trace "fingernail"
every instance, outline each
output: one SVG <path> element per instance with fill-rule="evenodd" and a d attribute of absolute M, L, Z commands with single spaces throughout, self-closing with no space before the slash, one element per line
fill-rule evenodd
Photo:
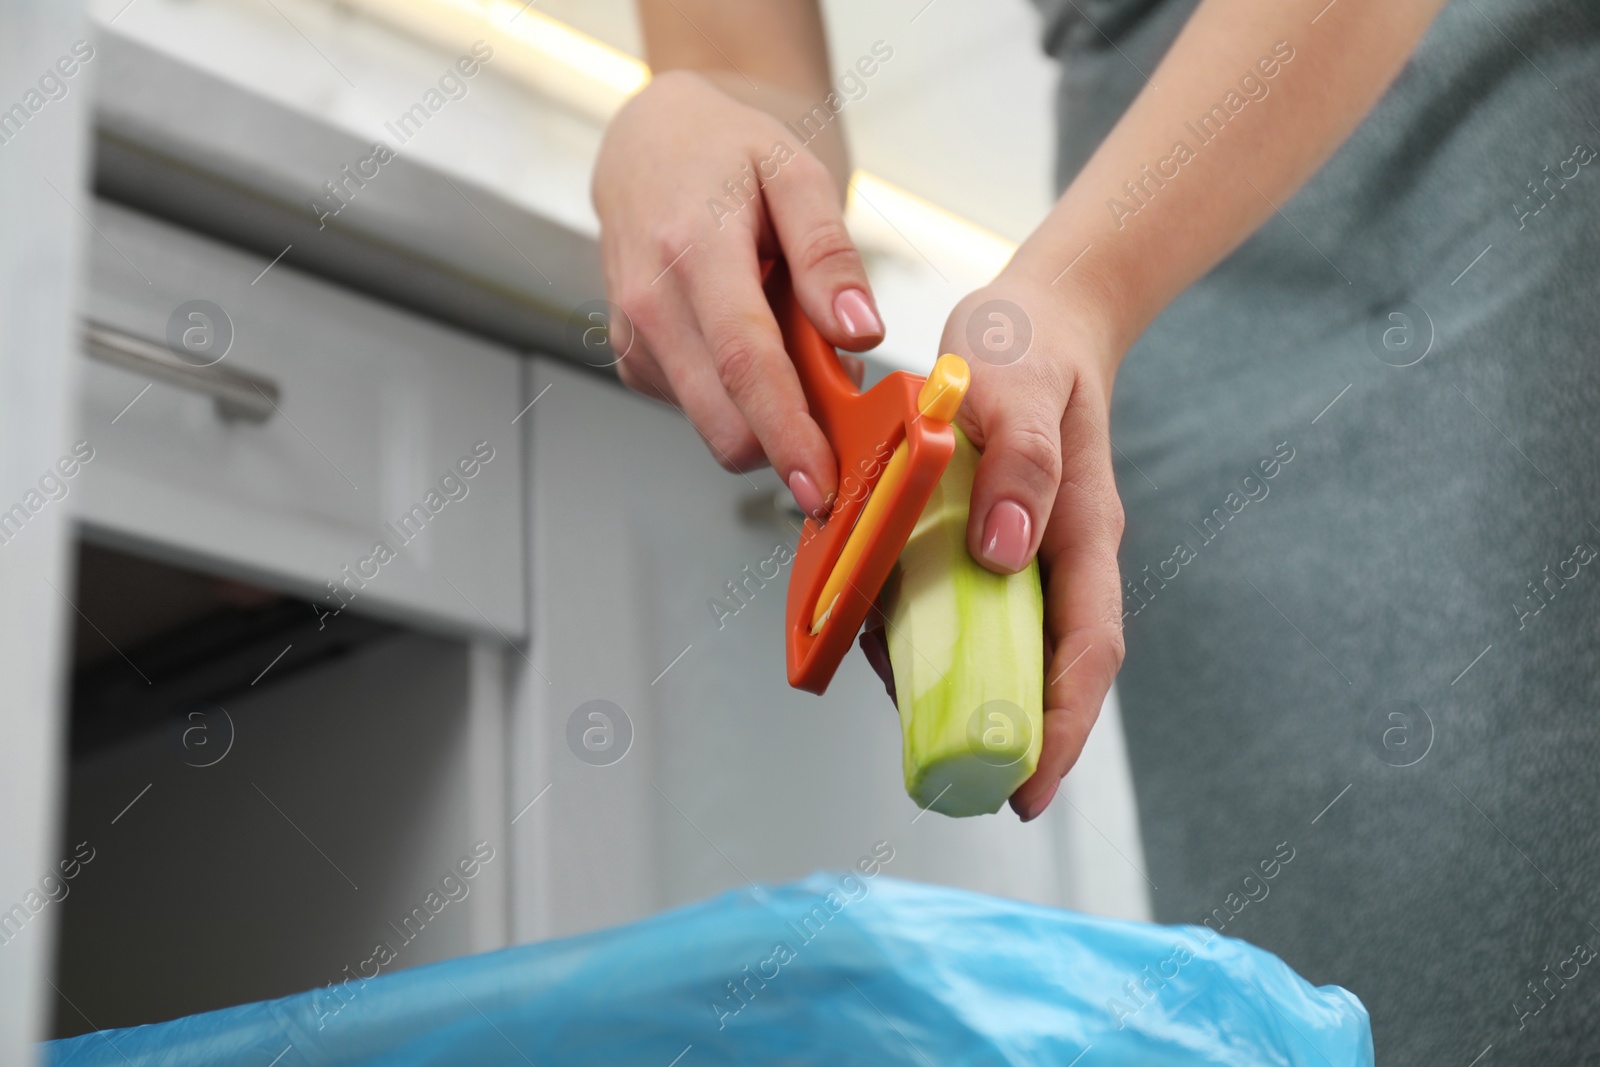
<path fill-rule="evenodd" d="M 985 523 L 983 539 L 983 554 L 985 559 L 995 566 L 1010 572 L 1020 571 L 1028 562 L 1031 539 L 1031 523 L 1027 512 L 1015 501 L 1003 500 L 992 507 Z"/>
<path fill-rule="evenodd" d="M 1030 822 L 1042 815 L 1056 794 L 1060 784 L 1060 779 L 1052 785 L 1044 796 L 1032 809 L 1032 813 L 1021 821 Z"/>
<path fill-rule="evenodd" d="M 836 296 L 834 303 L 834 312 L 848 333 L 857 339 L 883 334 L 883 328 L 879 319 L 862 290 L 852 288 L 843 291 Z"/>
<path fill-rule="evenodd" d="M 815 518 L 820 517 L 824 508 L 824 500 L 814 481 L 804 471 L 796 470 L 788 477 L 787 484 L 798 505 L 806 515 Z"/>

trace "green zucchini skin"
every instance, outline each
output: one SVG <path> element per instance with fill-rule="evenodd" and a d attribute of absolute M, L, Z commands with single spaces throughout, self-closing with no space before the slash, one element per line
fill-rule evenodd
<path fill-rule="evenodd" d="M 958 428 L 956 450 L 887 582 L 882 600 L 903 736 L 903 768 L 907 792 L 918 805 L 955 818 L 996 812 L 1036 768 L 1042 739 L 1044 649 L 1042 589 L 1037 561 L 1015 575 L 994 574 L 975 561 L 965 546 L 970 497 L 979 454 Z"/>

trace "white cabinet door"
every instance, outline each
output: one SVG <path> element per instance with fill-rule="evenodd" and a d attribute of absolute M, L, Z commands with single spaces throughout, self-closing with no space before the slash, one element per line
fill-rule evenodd
<path fill-rule="evenodd" d="M 530 395 L 549 386 L 531 414 L 532 667 L 522 673 L 513 725 L 513 811 L 533 802 L 514 822 L 513 937 L 520 941 L 614 924 L 754 881 L 789 880 L 819 868 L 848 868 L 882 841 L 894 850 L 886 873 L 1056 904 L 1069 904 L 1077 879 L 1068 868 L 1075 815 L 1063 804 L 1028 826 L 1009 814 L 960 821 L 920 811 L 903 791 L 898 718 L 882 687 L 859 654 L 848 659 L 823 698 L 792 690 L 786 685 L 782 627 L 788 568 L 769 581 L 777 545 L 794 545 L 795 533 L 771 507 L 776 480 L 769 471 L 745 477 L 723 473 L 682 415 L 624 392 L 614 381 L 539 359 L 531 365 Z M 728 581 L 744 587 L 743 607 L 720 620 L 707 602 L 719 597 L 730 606 Z"/>
<path fill-rule="evenodd" d="M 221 418 L 211 397 L 122 366 L 91 361 L 86 376 L 80 434 L 94 452 L 73 487 L 92 535 L 152 553 L 271 584 L 326 602 L 417 622 L 519 637 L 526 628 L 523 558 L 520 370 L 515 354 L 294 271 L 294 249 L 274 264 L 109 203 L 96 204 L 86 317 L 121 336 L 167 349 L 212 343 L 209 356 L 186 351 L 188 363 L 203 363 L 231 336 L 223 359 L 206 370 L 244 372 L 265 380 L 279 392 L 261 423 Z"/>
<path fill-rule="evenodd" d="M 68 504 L 59 502 L 55 465 L 70 446 L 75 375 L 71 338 L 85 231 L 79 212 L 87 203 L 88 93 L 81 73 L 67 95 L 46 101 L 37 80 L 56 76 L 55 63 L 79 70 L 69 51 L 87 36 L 83 4 L 69 0 L 7 4 L 0 22 L 0 70 L 6 72 L 0 145 L 0 508 L 11 521 L 0 526 L 0 731 L 0 986 L 0 1064 L 24 1064 L 33 1060 L 32 1042 L 43 1034 L 54 916 L 44 904 L 65 857 L 56 855 L 63 731 L 60 713 L 67 606 Z"/>

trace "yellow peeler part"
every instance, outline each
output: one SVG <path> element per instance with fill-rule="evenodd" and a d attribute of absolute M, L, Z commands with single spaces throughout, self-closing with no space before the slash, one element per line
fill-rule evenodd
<path fill-rule="evenodd" d="M 896 447 L 890 460 L 871 492 L 817 600 L 810 631 L 813 636 L 819 633 L 848 582 L 851 573 L 865 550 L 868 533 L 880 523 L 895 490 L 904 479 L 909 453 L 904 439 Z M 959 356 L 948 353 L 940 356 L 918 394 L 918 415 L 948 424 L 953 420 L 970 386 L 971 379 L 970 366 Z"/>
<path fill-rule="evenodd" d="M 945 423 L 953 421 L 970 386 L 971 380 L 970 366 L 958 355 L 947 353 L 940 356 L 918 394 L 918 407 L 920 415 Z"/>

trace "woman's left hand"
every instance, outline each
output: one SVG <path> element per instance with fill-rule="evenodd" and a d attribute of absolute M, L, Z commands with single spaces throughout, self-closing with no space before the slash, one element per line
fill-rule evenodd
<path fill-rule="evenodd" d="M 1123 658 L 1121 582 L 1117 556 L 1124 518 L 1113 475 L 1108 431 L 1111 387 L 1123 347 L 1112 327 L 1111 302 L 1091 287 L 1047 284 L 1012 266 L 995 280 L 962 300 L 947 320 L 940 351 L 960 354 L 972 366 L 972 385 L 956 422 L 982 454 L 974 481 L 967 538 L 970 554 L 989 570 L 1009 574 L 1024 569 L 1037 554 L 1045 590 L 1046 661 L 1043 746 L 1037 770 L 1011 797 L 1011 806 L 1025 822 L 1042 814 L 1081 751 Z M 880 628 L 863 634 L 862 648 L 893 695 L 892 672 Z"/>

